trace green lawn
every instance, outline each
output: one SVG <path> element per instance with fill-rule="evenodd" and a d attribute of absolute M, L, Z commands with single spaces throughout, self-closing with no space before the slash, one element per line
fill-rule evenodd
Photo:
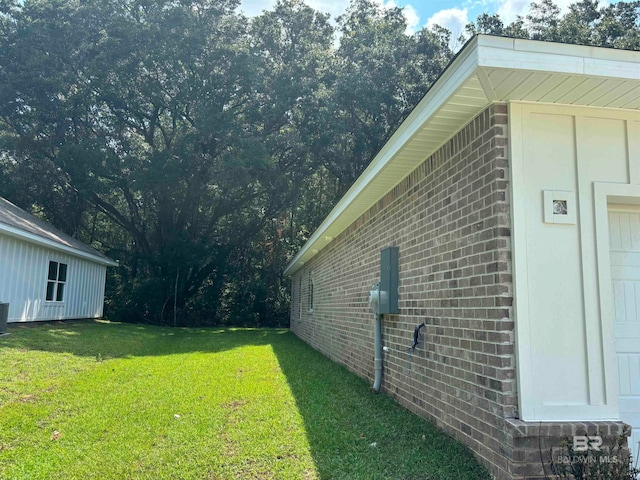
<path fill-rule="evenodd" d="M 322 356 L 285 330 L 174 329 L 157 327 L 89 321 L 10 327 L 11 336 L 0 337 L 0 479 L 8 479 L 312 479 L 489 479 L 468 450 L 383 395 L 370 395 L 368 383 Z"/>

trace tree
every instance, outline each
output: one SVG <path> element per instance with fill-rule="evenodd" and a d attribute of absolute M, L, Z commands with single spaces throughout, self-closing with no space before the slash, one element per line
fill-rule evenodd
<path fill-rule="evenodd" d="M 268 18 L 257 22 L 251 38 L 247 20 L 234 13 L 237 0 L 187 0 L 183 2 L 131 0 L 120 2 L 36 0 L 2 11 L 11 28 L 2 41 L 0 116 L 3 128 L 3 169 L 33 183 L 31 194 L 52 218 L 74 204 L 78 223 L 97 215 L 110 221 L 108 230 L 119 229 L 128 237 L 118 246 L 121 263 L 118 292 L 129 315 L 169 324 L 173 305 L 187 313 L 198 296 L 204 294 L 220 299 L 224 291 L 229 258 L 253 239 L 287 202 L 304 170 L 304 158 L 281 146 L 295 133 L 296 115 L 300 116 L 299 102 L 314 88 L 309 81 L 287 86 L 288 91 L 275 91 L 276 74 L 289 68 L 291 77 L 300 78 L 296 69 L 306 52 L 285 65 L 280 51 L 269 50 Z M 276 15 L 291 20 L 304 8 L 296 2 L 282 2 Z M 319 17 L 316 25 L 326 46 L 326 21 Z M 315 44 L 308 31 L 299 37 L 311 45 Z M 291 52 L 302 43 L 293 42 Z"/>
<path fill-rule="evenodd" d="M 505 26 L 498 14 L 482 14 L 465 28 L 465 35 L 460 39 L 463 41 L 478 33 L 498 35 L 516 38 L 528 38 L 539 40 L 636 50 L 640 49 L 640 1 L 622 2 L 601 6 L 597 0 L 582 0 L 570 5 L 569 10 L 563 17 L 560 13 L 560 9 L 550 0 L 531 3 L 530 10 L 525 19 L 519 17 L 509 25 Z"/>
<path fill-rule="evenodd" d="M 519 15 L 515 21 L 510 24 L 505 26 L 503 22 L 498 14 L 491 14 L 483 13 L 477 17 L 476 22 L 471 22 L 465 26 L 465 33 L 460 37 L 460 42 L 463 43 L 469 38 L 477 34 L 488 34 L 516 38 L 529 38 L 529 33 L 524 25 L 524 19 Z"/>
<path fill-rule="evenodd" d="M 321 142 L 332 147 L 319 150 L 320 156 L 319 161 L 338 181 L 336 194 L 341 195 L 365 168 L 391 134 L 419 101 L 450 59 L 451 53 L 448 47 L 449 35 L 445 30 L 434 32 L 425 29 L 412 36 L 406 34 L 406 21 L 400 8 L 383 9 L 370 0 L 354 0 L 345 14 L 337 20 L 341 34 L 340 43 L 336 56 L 334 90 L 330 98 L 330 107 L 323 111 L 325 117 L 320 120 L 325 124 L 334 124 L 333 128 Z"/>
<path fill-rule="evenodd" d="M 530 5 L 530 12 L 526 17 L 531 39 L 536 40 L 557 41 L 559 37 L 557 32 L 560 19 L 560 9 L 553 2 L 553 0 L 543 0 L 540 2 L 532 2 Z"/>
<path fill-rule="evenodd" d="M 345 14 L 337 20 L 338 41 L 327 15 L 316 11 L 300 0 L 281 0 L 270 10 L 250 20 L 236 13 L 239 0 L 123 0 L 119 2 L 60 0 L 0 0 L 0 189 L 3 195 L 120 260 L 120 268 L 109 270 L 109 311 L 119 318 L 185 324 L 249 323 L 274 325 L 287 319 L 287 280 L 281 275 L 287 261 L 365 168 L 451 60 L 450 33 L 439 26 L 408 35 L 401 8 L 383 8 L 372 0 L 353 0 Z M 466 34 L 485 33 L 640 50 L 640 1 L 601 6 L 594 0 L 580 0 L 563 17 L 551 0 L 545 0 L 507 26 L 497 14 L 484 14 L 466 28 Z"/>

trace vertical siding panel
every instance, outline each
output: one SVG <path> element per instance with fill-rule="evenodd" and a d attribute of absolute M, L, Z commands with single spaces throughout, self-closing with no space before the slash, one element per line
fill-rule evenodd
<path fill-rule="evenodd" d="M 11 237 L 7 242 L 7 257 L 6 259 L 7 277 L 12 279 L 16 278 L 15 271 L 15 254 L 13 240 Z M 11 302 L 12 300 L 15 301 L 15 283 L 11 282 L 7 282 L 7 301 Z M 11 310 L 11 304 L 10 307 Z"/>
<path fill-rule="evenodd" d="M 621 245 L 621 250 L 631 250 L 632 246 L 631 241 L 631 226 L 630 215 L 622 213 L 619 216 L 620 225 Z"/>
<path fill-rule="evenodd" d="M 99 288 L 98 286 L 95 288 L 100 290 L 95 292 L 97 297 L 101 300 L 96 302 L 96 308 L 95 312 L 96 316 L 102 317 L 104 314 L 104 302 L 102 299 L 104 296 L 103 292 L 105 291 L 106 285 L 106 272 L 107 274 L 106 266 L 99 266 L 98 269 L 99 270 L 98 277 L 100 281 Z"/>
<path fill-rule="evenodd" d="M 620 222 L 620 217 L 618 213 L 610 215 L 609 219 L 610 225 L 610 248 L 614 250 L 620 250 L 622 247 L 622 241 L 620 235 L 620 229 L 621 231 Z"/>
<path fill-rule="evenodd" d="M 92 318 L 102 316 L 106 270 L 106 266 L 37 245 L 31 244 L 10 236 L 0 235 L 0 302 L 10 303 L 9 318 L 10 322 L 78 318 Z M 63 303 L 45 302 L 49 260 L 67 264 L 68 268 Z"/>
<path fill-rule="evenodd" d="M 4 266 L 7 262 L 6 261 L 6 239 L 0 235 L 0 302 L 4 302 L 6 301 L 3 297 L 5 289 L 5 285 L 7 276 L 8 276 Z"/>
<path fill-rule="evenodd" d="M 72 282 L 73 288 L 69 293 L 74 293 L 69 296 L 69 306 L 67 314 L 70 317 L 80 317 L 80 303 L 82 299 L 82 293 L 84 289 L 85 278 L 84 277 L 84 262 L 74 259 L 72 261 L 73 269 L 70 276 L 68 276 L 68 280 Z"/>
<path fill-rule="evenodd" d="M 82 289 L 81 294 L 79 297 L 77 315 L 85 318 L 91 316 L 89 310 L 89 305 L 92 300 L 90 293 L 91 287 L 94 281 L 91 272 L 93 269 L 93 265 L 91 265 L 87 262 L 83 262 L 82 269 Z"/>
<path fill-rule="evenodd" d="M 37 266 L 35 262 L 36 256 L 36 252 L 34 248 L 28 244 L 16 242 L 16 247 L 20 250 L 15 257 L 23 259 L 23 263 L 19 267 L 16 278 L 22 277 L 18 272 L 23 272 L 24 282 L 17 293 L 23 292 L 22 299 L 16 298 L 24 303 L 21 314 L 21 320 L 28 319 L 32 313 L 33 307 L 32 299 L 35 298 L 33 294 L 36 287 L 35 283 Z"/>
<path fill-rule="evenodd" d="M 630 374 L 629 372 L 630 394 L 633 395 L 640 395 L 640 382 L 631 382 L 632 377 L 636 379 L 640 378 L 640 355 L 634 354 L 636 355 L 629 355 L 629 366 Z"/>
<path fill-rule="evenodd" d="M 73 315 L 76 317 L 86 317 L 85 311 L 86 309 L 82 306 L 86 301 L 86 293 L 88 281 L 89 279 L 87 273 L 88 267 L 85 262 L 77 262 L 77 271 L 76 280 L 78 283 L 78 294 L 74 296 L 75 302 Z"/>
<path fill-rule="evenodd" d="M 95 273 L 95 267 L 92 265 L 87 265 L 85 271 L 85 276 L 87 280 L 92 279 L 91 282 L 87 281 L 85 283 L 85 288 L 83 292 L 84 304 L 82 307 L 84 317 L 85 316 L 93 316 L 94 294 L 94 285 L 98 280 L 97 276 Z"/>
<path fill-rule="evenodd" d="M 88 316 L 96 317 L 97 309 L 97 305 L 96 290 L 97 286 L 100 282 L 99 269 L 97 265 L 91 265 L 87 275 L 94 279 L 90 282 L 87 282 L 87 288 L 86 297 L 87 301 L 85 307 L 85 314 Z"/>
<path fill-rule="evenodd" d="M 44 314 L 43 305 L 45 299 L 48 273 L 48 264 L 45 251 L 35 246 L 29 246 L 31 253 L 32 263 L 30 283 L 31 287 L 29 294 L 30 302 L 31 306 L 30 311 L 26 312 L 24 320 L 37 319 Z"/>
<path fill-rule="evenodd" d="M 52 260 L 61 262 L 67 264 L 67 279 L 65 289 L 67 290 L 64 296 L 63 307 L 64 313 L 59 310 L 57 312 L 58 316 L 63 316 L 67 318 L 73 318 L 73 313 L 75 301 L 77 294 L 76 277 L 75 279 L 77 268 L 75 259 L 69 259 L 66 257 L 58 256 L 57 258 L 53 258 Z"/>
<path fill-rule="evenodd" d="M 46 315 L 45 300 L 48 269 L 48 256 L 46 250 L 34 247 L 34 258 L 35 264 L 33 282 L 33 290 L 31 293 L 34 304 L 33 316 L 25 320 L 41 319 Z"/>
<path fill-rule="evenodd" d="M 629 322 L 637 322 L 636 311 L 635 282 L 631 281 L 623 281 L 622 284 L 625 292 L 626 308 L 626 317 L 624 321 Z"/>
<path fill-rule="evenodd" d="M 103 309 L 104 301 L 101 299 L 105 296 L 102 292 L 106 291 L 105 290 L 106 272 L 106 267 L 97 265 L 95 267 L 95 276 L 96 278 L 93 295 L 92 294 L 91 314 L 96 317 L 103 317 Z"/>
<path fill-rule="evenodd" d="M 29 290 L 24 288 L 25 286 L 34 288 L 33 283 L 32 285 L 33 274 L 27 263 L 28 257 L 30 250 L 30 246 L 20 242 L 16 241 L 15 246 L 16 244 L 16 278 L 24 278 L 23 285 L 16 284 L 14 295 L 17 299 L 24 298 L 25 294 L 29 295 Z M 27 274 L 23 276 L 22 271 Z M 22 315 L 26 315 L 25 311 Z"/>
<path fill-rule="evenodd" d="M 95 278 L 95 280 L 90 297 L 91 300 L 88 306 L 89 310 L 92 315 L 97 317 L 102 315 L 101 308 L 102 302 L 97 301 L 98 288 L 103 285 L 103 280 L 100 274 L 103 269 L 98 266 L 97 265 L 93 267 L 93 275 Z"/>
<path fill-rule="evenodd" d="M 87 262 L 83 262 L 82 274 L 83 282 L 83 286 L 80 298 L 81 302 L 78 306 L 78 315 L 83 317 L 87 317 L 91 316 L 89 307 L 93 300 L 91 293 L 91 289 L 92 285 L 95 281 L 92 274 L 93 266 L 88 264 Z"/>
<path fill-rule="evenodd" d="M 77 283 L 77 293 L 74 297 L 74 306 L 73 317 L 81 317 L 86 316 L 84 313 L 83 303 L 86 302 L 86 292 L 88 280 L 86 263 L 78 261 L 76 264 L 76 275 L 74 275 L 74 279 Z"/>

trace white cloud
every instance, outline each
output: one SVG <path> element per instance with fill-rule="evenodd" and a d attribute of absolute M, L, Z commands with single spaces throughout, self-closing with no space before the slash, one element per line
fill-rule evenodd
<path fill-rule="evenodd" d="M 529 12 L 529 8 L 532 0 L 499 0 L 497 3 L 497 8 L 496 10 L 505 24 L 510 23 L 515 20 L 518 15 L 525 17 Z M 560 9 L 560 14 L 563 15 L 568 12 L 568 6 L 575 2 L 577 0 L 554 0 L 554 2 Z"/>
<path fill-rule="evenodd" d="M 306 0 L 306 4 L 318 11 L 330 14 L 333 21 L 338 16 L 343 14 L 349 4 L 349 0 Z M 276 2 L 276 0 L 242 0 L 239 9 L 244 12 L 247 16 L 254 16 L 259 15 L 262 11 L 272 9 Z"/>
<path fill-rule="evenodd" d="M 500 16 L 502 20 L 505 24 L 510 23 L 515 20 L 516 16 L 520 15 L 524 17 L 528 12 L 530 3 L 530 0 L 505 0 L 501 1 L 497 9 L 497 12 Z"/>
<path fill-rule="evenodd" d="M 329 13 L 333 22 L 339 16 L 343 14 L 350 3 L 349 0 L 306 0 L 305 3 L 316 10 L 325 13 Z"/>
<path fill-rule="evenodd" d="M 463 33 L 465 26 L 469 23 L 468 14 L 468 10 L 466 9 L 451 8 L 438 11 L 433 16 L 428 19 L 427 24 L 430 28 L 437 24 L 448 29 L 452 34 L 452 40 L 456 39 Z"/>
<path fill-rule="evenodd" d="M 239 6 L 239 10 L 249 17 L 258 15 L 264 10 L 271 9 L 276 2 L 275 0 L 243 0 Z"/>
<path fill-rule="evenodd" d="M 406 32 L 409 36 L 414 33 L 418 30 L 420 19 L 419 15 L 417 11 L 412 5 L 409 4 L 402 7 L 405 18 L 407 22 L 407 27 Z M 376 0 L 380 5 L 387 9 L 398 7 L 397 1 L 393 0 Z"/>

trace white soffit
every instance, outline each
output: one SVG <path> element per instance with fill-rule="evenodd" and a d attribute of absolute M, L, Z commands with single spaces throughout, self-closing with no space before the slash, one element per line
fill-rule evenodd
<path fill-rule="evenodd" d="M 469 41 L 338 203 L 285 269 L 285 274 L 291 275 L 307 262 L 431 155 L 458 131 L 493 102 L 517 101 L 640 110 L 640 52 L 478 35 Z"/>

